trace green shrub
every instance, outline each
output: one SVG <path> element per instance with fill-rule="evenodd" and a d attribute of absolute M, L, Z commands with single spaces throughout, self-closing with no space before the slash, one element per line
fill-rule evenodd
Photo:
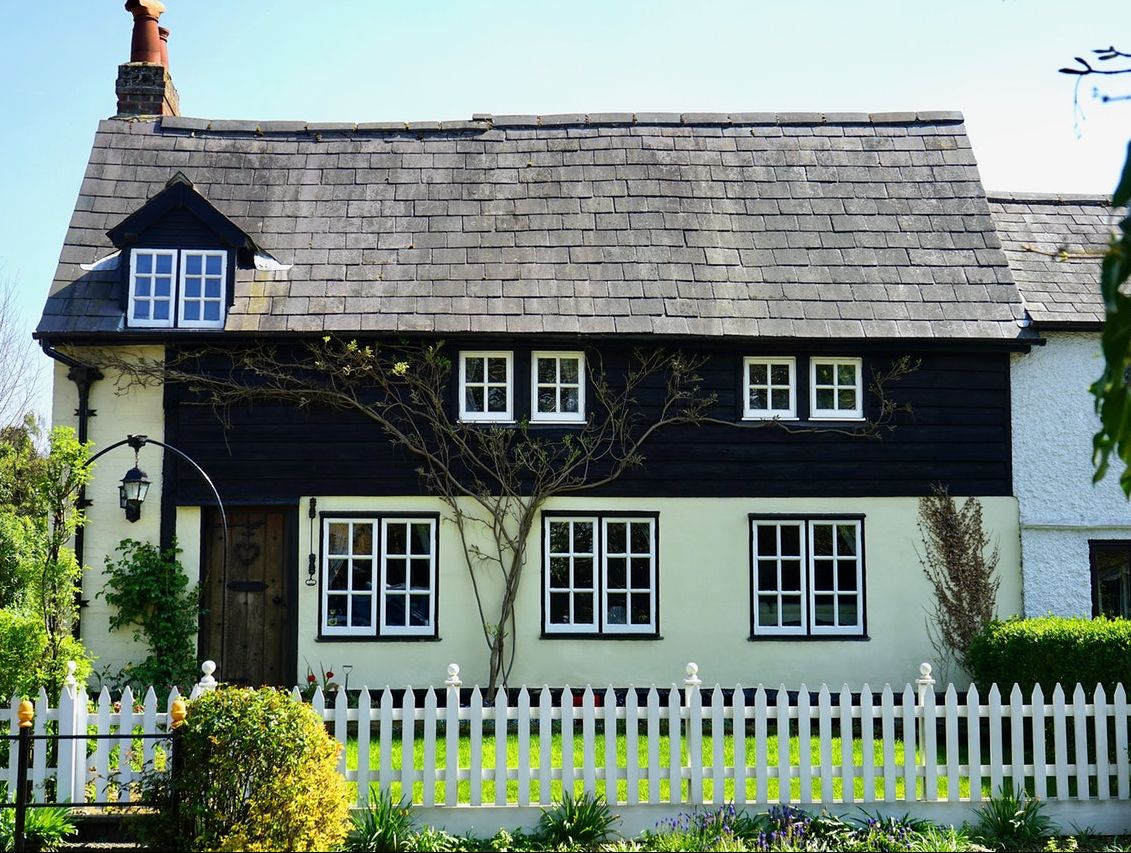
<path fill-rule="evenodd" d="M 975 811 L 979 818 L 974 834 L 984 843 L 994 849 L 1017 850 L 1035 850 L 1039 848 L 1040 842 L 1057 831 L 1055 824 L 1043 812 L 1044 805 L 1039 799 L 1026 795 L 1023 790 L 1003 787 L 987 804 Z"/>
<path fill-rule="evenodd" d="M 1131 686 L 1131 620 L 1098 618 L 1092 619 L 1045 616 L 1031 619 L 1016 618 L 1005 621 L 994 621 L 974 638 L 969 655 L 971 673 L 979 687 L 986 689 L 995 682 L 1004 693 L 1016 682 L 1027 695 L 1038 682 L 1047 696 L 1058 682 L 1070 693 L 1077 681 L 1091 691 L 1097 683 L 1102 683 L 1109 694 L 1117 683 Z"/>
<path fill-rule="evenodd" d="M 72 637 L 65 637 L 60 642 L 60 657 L 53 661 L 47 659 L 48 640 L 42 619 L 0 610 L 0 703 L 6 703 L 14 694 L 34 698 L 40 687 L 46 687 L 53 704 L 58 699 L 56 694 L 66 675 L 66 662 L 73 659 L 77 664 L 76 677 L 81 684 L 91 672 L 91 657 L 80 641 Z"/>
<path fill-rule="evenodd" d="M 179 741 L 181 774 L 176 780 L 168 774 L 152 775 L 147 781 L 146 797 L 167 803 L 158 814 L 137 826 L 142 838 L 152 849 L 206 851 L 316 851 L 337 849 L 346 834 L 349 800 L 345 781 L 336 769 L 341 746 L 328 735 L 320 716 L 285 692 L 263 687 L 257 690 L 222 688 L 191 701 Z"/>
<path fill-rule="evenodd" d="M 28 808 L 25 819 L 24 836 L 27 850 L 40 851 L 57 851 L 64 841 L 77 832 L 70 810 L 56 807 Z M 15 846 L 15 808 L 0 808 L 0 851 L 12 851 Z M 8 788 L 0 783 L 0 802 L 8 800 Z"/>
<path fill-rule="evenodd" d="M 344 850 L 359 853 L 370 851 L 405 851 L 414 826 L 410 802 L 404 798 L 395 803 L 389 791 L 372 786 L 369 795 L 368 807 L 359 813 L 352 815 L 352 825 L 346 837 Z"/>
<path fill-rule="evenodd" d="M 588 793 L 584 793 L 575 799 L 567 793 L 558 804 L 549 809 L 543 809 L 538 825 L 539 836 L 554 847 L 579 847 L 583 849 L 593 849 L 609 837 L 619 817 L 613 814 L 605 801 Z"/>

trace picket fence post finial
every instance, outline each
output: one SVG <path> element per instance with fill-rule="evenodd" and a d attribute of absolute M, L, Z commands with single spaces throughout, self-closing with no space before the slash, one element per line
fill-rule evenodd
<path fill-rule="evenodd" d="M 73 660 L 69 660 L 66 665 L 66 675 L 64 681 L 64 686 L 73 690 L 77 685 L 77 680 L 75 674 L 77 670 L 77 662 Z"/>
<path fill-rule="evenodd" d="M 183 725 L 187 716 L 187 706 L 183 697 L 178 697 L 172 704 L 170 715 L 172 722 L 172 728 L 177 729 Z"/>
<path fill-rule="evenodd" d="M 35 713 L 33 703 L 27 699 L 20 701 L 18 712 L 19 728 L 27 728 L 31 727 L 33 722 Z"/>
<path fill-rule="evenodd" d="M 689 662 L 685 667 L 686 677 L 684 681 L 685 686 L 689 688 L 697 688 L 703 683 L 698 675 L 699 668 L 697 663 L 693 662 Z"/>
<path fill-rule="evenodd" d="M 217 668 L 217 664 L 211 660 L 207 660 L 202 663 L 201 669 L 203 674 L 197 685 L 201 692 L 207 692 L 215 690 L 217 686 L 217 682 L 213 675 Z"/>
<path fill-rule="evenodd" d="M 935 680 L 931 675 L 932 665 L 926 661 L 920 664 L 920 676 L 916 679 L 917 691 L 917 701 L 919 717 L 919 737 L 921 748 L 918 763 L 922 765 L 925 761 L 925 749 L 921 746 L 927 743 L 927 737 L 934 737 L 934 732 L 928 726 L 925 707 L 929 698 L 933 706 L 936 700 L 934 692 Z"/>
<path fill-rule="evenodd" d="M 459 664 L 452 663 L 447 666 L 447 677 L 445 681 L 445 686 L 449 688 L 454 688 L 458 689 L 463 684 L 459 676 L 460 670 Z"/>

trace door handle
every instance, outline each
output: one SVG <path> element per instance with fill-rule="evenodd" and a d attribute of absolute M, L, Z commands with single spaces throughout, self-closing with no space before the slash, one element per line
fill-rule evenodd
<path fill-rule="evenodd" d="M 284 605 L 285 601 L 279 595 L 275 595 L 272 600 L 275 605 Z"/>

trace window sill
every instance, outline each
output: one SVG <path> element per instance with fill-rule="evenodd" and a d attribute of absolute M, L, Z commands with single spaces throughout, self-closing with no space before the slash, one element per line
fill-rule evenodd
<path fill-rule="evenodd" d="M 439 642 L 443 639 L 438 636 L 391 636 L 323 635 L 319 634 L 313 639 L 317 643 L 381 643 L 404 642 L 414 643 L 419 642 Z"/>
<path fill-rule="evenodd" d="M 852 635 L 843 635 L 827 634 L 825 635 L 754 635 L 748 636 L 747 641 L 752 643 L 775 642 L 867 642 L 872 640 L 868 634 Z"/>
<path fill-rule="evenodd" d="M 476 425 L 515 426 L 517 422 L 514 418 L 500 419 L 481 419 L 469 418 L 460 416 L 458 423 L 468 425 Z"/>
<path fill-rule="evenodd" d="M 810 422 L 856 423 L 863 423 L 867 421 L 867 418 L 860 416 L 846 416 L 842 417 L 833 415 L 821 414 L 814 414 L 809 418 Z"/>
<path fill-rule="evenodd" d="M 582 640 L 591 641 L 596 640 L 619 641 L 654 641 L 663 639 L 662 635 L 656 633 L 650 634 L 642 633 L 638 634 L 594 633 L 548 633 L 543 631 L 539 638 L 545 640 Z"/>
<path fill-rule="evenodd" d="M 801 419 L 795 415 L 771 415 L 743 415 L 741 419 L 744 422 L 752 422 L 759 423 L 779 421 L 784 422 L 796 422 Z"/>
<path fill-rule="evenodd" d="M 556 420 L 554 419 L 532 418 L 527 422 L 532 426 L 563 427 L 580 427 L 586 425 L 587 419 Z"/>

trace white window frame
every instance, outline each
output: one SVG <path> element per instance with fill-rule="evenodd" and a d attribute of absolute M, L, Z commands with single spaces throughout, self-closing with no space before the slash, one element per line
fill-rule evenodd
<path fill-rule="evenodd" d="M 808 580 L 808 537 L 806 533 L 806 522 L 800 519 L 753 518 L 751 522 L 751 537 L 753 600 L 753 622 L 755 636 L 807 636 L 807 631 L 810 596 L 807 592 Z M 777 554 L 772 557 L 777 564 L 777 583 L 773 594 L 777 596 L 779 621 L 782 614 L 782 576 L 781 527 L 790 526 L 798 528 L 800 552 L 800 589 L 797 593 L 800 600 L 801 622 L 800 626 L 762 625 L 759 621 L 758 598 L 764 594 L 772 594 L 768 590 L 764 593 L 758 588 L 758 561 L 771 557 L 759 555 L 756 529 L 759 525 L 775 527 Z"/>
<path fill-rule="evenodd" d="M 783 517 L 751 515 L 749 531 L 751 539 L 751 624 L 753 639 L 783 637 L 864 637 L 866 629 L 865 551 L 863 518 L 858 517 Z M 779 614 L 780 610 L 781 582 L 780 527 L 785 526 L 799 526 L 802 556 L 801 573 L 801 626 L 764 626 L 759 623 L 758 604 L 758 546 L 756 529 L 758 525 L 774 526 L 778 528 L 778 579 L 776 593 L 779 597 Z M 815 616 L 816 609 L 815 600 L 818 594 L 834 596 L 834 619 L 839 619 L 839 611 L 835 606 L 839 597 L 839 578 L 836 563 L 836 526 L 851 526 L 855 528 L 856 553 L 853 557 L 856 565 L 856 590 L 847 594 L 855 596 L 857 603 L 857 622 L 853 625 L 817 626 Z M 814 555 L 814 538 L 816 525 L 833 526 L 834 555 Z M 817 591 L 815 584 L 816 572 L 814 562 L 816 558 L 833 559 L 833 589 Z"/>
<path fill-rule="evenodd" d="M 178 274 L 178 250 L 144 248 L 132 250 L 130 254 L 130 265 L 128 287 L 127 326 L 137 328 L 170 328 L 174 326 L 177 314 Z M 170 281 L 170 289 L 168 318 L 164 320 L 152 320 L 154 298 L 152 290 L 149 297 L 138 300 L 136 296 L 137 262 L 139 255 L 154 256 L 154 272 L 146 275 L 152 278 L 156 278 L 156 257 L 161 256 L 172 258 L 172 268 L 169 275 Z M 134 319 L 135 308 L 138 301 L 149 302 L 150 319 Z"/>
<path fill-rule="evenodd" d="M 543 571 L 544 607 L 544 630 L 546 634 L 595 634 L 599 632 L 601 603 L 600 596 L 600 545 L 601 529 L 599 516 L 578 515 L 574 516 L 544 516 L 543 536 L 544 540 Z M 572 621 L 573 597 L 578 591 L 574 584 L 574 560 L 579 557 L 592 559 L 592 599 L 593 617 L 591 622 L 583 623 Z M 565 624 L 550 622 L 551 592 L 570 594 L 571 622 Z M 550 566 L 552 557 L 570 559 L 569 587 L 552 587 Z M 552 552 L 551 545 L 550 525 L 555 523 L 567 523 L 571 525 L 569 533 L 569 552 Z M 573 524 L 588 524 L 592 529 L 592 552 L 574 552 L 573 547 Z"/>
<path fill-rule="evenodd" d="M 373 636 L 377 629 L 377 598 L 381 593 L 379 578 L 378 555 L 379 551 L 378 538 L 380 534 L 378 519 L 367 517 L 324 517 L 322 527 L 322 541 L 320 546 L 322 559 L 322 565 L 320 582 L 321 596 L 320 633 L 325 636 Z M 372 568 L 370 597 L 371 601 L 369 626 L 328 625 L 329 599 L 331 595 L 346 595 L 347 600 L 356 594 L 353 589 L 353 561 L 355 557 L 370 560 Z M 346 590 L 330 591 L 330 559 L 347 559 L 347 581 Z M 360 524 L 366 524 L 373 528 L 371 535 L 371 553 L 356 556 L 353 551 L 354 544 L 353 527 Z M 347 554 L 330 554 L 330 524 L 348 524 L 347 545 Z M 352 613 L 352 600 L 347 611 Z"/>
<path fill-rule="evenodd" d="M 438 548 L 436 519 L 432 517 L 405 517 L 398 516 L 380 518 L 380 594 L 378 633 L 382 636 L 434 636 L 436 629 L 436 608 L 437 552 Z M 429 599 L 429 618 L 425 626 L 388 625 L 386 610 L 387 562 L 390 556 L 388 548 L 388 529 L 391 524 L 405 525 L 409 528 L 406 532 L 406 544 L 411 555 L 411 526 L 415 524 L 427 524 L 430 529 L 430 565 L 428 595 Z M 412 596 L 411 577 L 411 560 L 423 558 L 405 555 L 405 604 L 407 621 Z M 394 558 L 403 558 L 398 554 Z"/>
<path fill-rule="evenodd" d="M 791 356 L 764 357 L 760 356 L 749 356 L 743 358 L 741 391 L 743 399 L 743 420 L 770 420 L 774 419 L 791 420 L 797 418 L 797 395 L 796 358 Z M 750 406 L 750 389 L 751 385 L 749 372 L 751 365 L 765 365 L 767 369 L 767 399 L 768 407 L 764 409 L 755 409 Z M 787 365 L 789 373 L 788 385 L 789 403 L 787 409 L 773 409 L 772 404 L 772 390 L 781 387 L 773 385 L 771 377 L 772 367 L 776 365 Z"/>
<path fill-rule="evenodd" d="M 512 351 L 461 351 L 459 358 L 459 417 L 462 422 L 509 423 L 514 421 L 513 411 L 514 391 L 514 355 Z M 470 358 L 484 359 L 484 382 L 475 384 L 484 387 L 484 407 L 487 408 L 488 387 L 499 383 L 488 383 L 487 378 L 487 358 L 504 358 L 506 363 L 506 412 L 471 412 L 467 410 L 466 390 L 467 386 L 466 370 L 467 362 Z"/>
<path fill-rule="evenodd" d="M 613 637 L 629 635 L 657 636 L 658 632 L 659 571 L 658 566 L 658 518 L 654 515 L 603 513 L 543 514 L 543 636 L 558 636 L 583 635 L 591 637 Z M 589 623 L 555 623 L 550 620 L 550 594 L 551 524 L 565 522 L 590 524 L 593 528 L 593 553 L 565 553 L 553 552 L 555 556 L 590 557 L 594 560 L 593 621 Z M 627 624 L 610 625 L 607 620 L 608 606 L 608 525 L 617 523 L 647 523 L 649 527 L 649 550 L 647 554 L 631 552 L 631 531 L 628 542 L 629 553 L 624 555 L 626 562 L 626 595 L 639 594 L 642 590 L 632 588 L 631 561 L 633 557 L 647 557 L 650 562 L 650 619 L 648 624 L 635 625 Z M 574 592 L 572 587 L 553 587 L 554 592 Z M 626 603 L 631 612 L 631 597 Z M 573 571 L 572 561 L 570 579 L 572 585 Z M 573 542 L 571 528 L 570 549 Z"/>
<path fill-rule="evenodd" d="M 133 248 L 130 252 L 126 327 L 138 328 L 223 329 L 226 323 L 227 305 L 228 262 L 229 254 L 226 250 L 174 249 L 152 248 Z M 185 300 L 185 282 L 187 271 L 185 260 L 189 256 L 199 256 L 206 261 L 207 257 L 221 257 L 221 291 L 219 299 L 219 320 L 208 320 L 186 321 L 184 316 Z M 151 296 L 138 301 L 136 296 L 137 260 L 140 255 L 163 256 L 172 258 L 171 287 L 169 302 L 169 316 L 167 320 L 135 319 L 134 315 L 137 301 L 154 302 Z M 203 318 L 203 305 L 208 302 L 216 302 L 216 298 L 203 298 L 203 284 L 205 277 L 202 273 L 202 296 L 197 301 L 201 302 Z"/>
<path fill-rule="evenodd" d="M 436 516 L 422 515 L 339 515 L 327 514 L 322 517 L 320 550 L 321 554 L 319 635 L 327 638 L 342 637 L 362 637 L 374 639 L 408 637 L 435 637 L 437 632 L 438 596 L 438 520 Z M 385 609 L 388 551 L 387 544 L 389 524 L 421 524 L 430 525 L 429 621 L 425 626 L 387 625 Z M 353 595 L 369 594 L 371 598 L 370 626 L 330 626 L 327 622 L 330 595 Z M 329 590 L 330 558 L 339 559 L 344 555 L 330 555 L 330 524 L 349 524 L 347 573 L 347 590 Z M 372 561 L 371 592 L 353 592 L 353 582 L 352 561 L 355 556 Z M 359 555 L 353 554 L 353 525 L 369 525 L 372 529 L 372 552 Z M 411 564 L 408 558 L 406 562 L 406 609 L 410 604 Z"/>
<path fill-rule="evenodd" d="M 816 636 L 848 636 L 864 634 L 864 606 L 862 536 L 861 522 L 857 519 L 813 519 L 808 522 L 808 562 L 809 574 L 808 578 L 810 625 L 809 634 Z M 855 526 L 856 552 L 853 558 L 856 564 L 856 590 L 850 594 L 857 599 L 857 624 L 847 626 L 820 626 L 816 624 L 816 608 L 815 599 L 818 594 L 834 596 L 834 621 L 839 621 L 839 572 L 836 564 L 837 538 L 836 530 L 837 526 Z M 818 591 L 815 584 L 816 572 L 814 562 L 817 558 L 832 559 L 834 564 L 833 571 L 833 589 Z M 815 555 L 814 543 L 815 529 L 819 525 L 832 526 L 834 555 Z"/>
<path fill-rule="evenodd" d="M 859 357 L 810 357 L 810 407 L 812 419 L 833 420 L 864 420 L 863 413 L 863 360 Z M 851 387 L 855 390 L 856 406 L 852 409 L 822 409 L 817 406 L 817 365 L 832 365 L 834 369 L 834 385 L 822 384 L 820 388 L 833 388 L 834 404 L 839 398 L 838 391 L 849 386 L 839 384 L 837 367 L 848 365 L 855 367 L 855 383 Z"/>
<path fill-rule="evenodd" d="M 579 351 L 533 351 L 531 355 L 531 422 L 569 424 L 586 423 L 586 397 L 585 393 L 587 376 L 584 353 Z M 561 378 L 561 363 L 563 359 L 572 359 L 578 361 L 578 381 L 576 385 L 578 392 L 578 412 L 574 413 L 560 411 L 562 388 L 575 387 L 573 383 L 562 383 Z M 553 388 L 556 393 L 559 412 L 540 412 L 538 405 L 540 387 Z M 554 360 L 556 367 L 556 379 L 554 383 L 540 383 L 538 376 L 539 360 Z"/>
<path fill-rule="evenodd" d="M 227 301 L 227 252 L 211 250 L 181 250 L 179 261 L 178 290 L 176 299 L 178 326 L 182 328 L 207 328 L 212 329 L 224 327 Z M 201 296 L 192 300 L 201 304 L 201 319 L 193 321 L 185 319 L 187 268 L 186 259 L 191 256 L 198 256 L 202 258 L 201 287 Z M 206 279 L 213 276 L 206 276 L 206 262 L 209 257 L 219 257 L 221 261 L 219 298 L 204 297 L 204 286 Z M 219 302 L 219 320 L 203 320 L 205 304 Z"/>

